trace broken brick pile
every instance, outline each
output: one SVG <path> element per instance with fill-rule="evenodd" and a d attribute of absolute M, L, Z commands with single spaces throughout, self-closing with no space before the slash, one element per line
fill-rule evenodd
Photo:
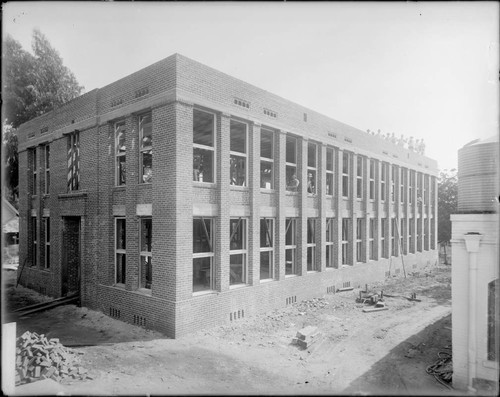
<path fill-rule="evenodd" d="M 62 345 L 57 338 L 47 339 L 44 334 L 38 335 L 37 333 L 27 331 L 17 339 L 16 356 L 16 384 L 18 385 L 44 379 L 50 378 L 58 382 L 68 377 L 75 379 L 82 379 L 90 378 L 87 374 L 87 370 L 80 366 L 78 354 L 84 354 L 81 352 L 77 352 Z"/>
<path fill-rule="evenodd" d="M 298 303 L 294 304 L 294 305 L 299 311 L 300 312 L 304 312 L 308 310 L 314 311 L 320 309 L 324 308 L 329 305 L 329 303 L 326 299 L 322 298 L 315 298 L 308 300 L 304 300 Z"/>

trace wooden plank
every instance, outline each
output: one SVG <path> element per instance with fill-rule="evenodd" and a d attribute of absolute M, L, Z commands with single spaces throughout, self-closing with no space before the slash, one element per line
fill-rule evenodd
<path fill-rule="evenodd" d="M 373 312 L 385 310 L 388 310 L 388 307 L 376 307 L 372 308 L 365 308 L 364 307 L 363 312 Z"/>

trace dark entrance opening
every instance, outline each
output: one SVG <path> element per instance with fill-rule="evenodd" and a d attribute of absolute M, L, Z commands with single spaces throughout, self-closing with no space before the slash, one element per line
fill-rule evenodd
<path fill-rule="evenodd" d="M 80 217 L 63 217 L 63 231 L 62 240 L 63 244 L 62 277 L 62 296 L 72 295 L 80 292 L 80 269 L 81 243 L 80 239 L 81 229 L 81 224 Z"/>

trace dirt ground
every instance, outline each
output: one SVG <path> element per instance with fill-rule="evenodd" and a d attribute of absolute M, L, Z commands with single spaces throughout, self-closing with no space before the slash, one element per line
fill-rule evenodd
<path fill-rule="evenodd" d="M 115 320 L 101 313 L 70 305 L 20 318 L 6 314 L 8 320 L 17 322 L 17 335 L 28 330 L 59 338 L 62 343 L 83 352 L 82 363 L 93 379 L 82 381 L 63 381 L 59 390 L 68 394 L 293 394 L 330 394 L 457 395 L 457 391 L 447 389 L 426 373 L 426 367 L 438 360 L 438 353 L 451 345 L 451 266 L 439 265 L 417 275 L 389 279 L 383 283 L 368 285 L 370 291 L 400 296 L 384 298 L 388 310 L 371 313 L 362 312 L 363 305 L 355 302 L 360 289 L 328 295 L 308 301 L 298 302 L 288 307 L 173 340 L 159 333 Z M 45 299 L 36 293 L 8 282 L 4 286 L 5 313 L 18 307 Z M 298 330 L 308 325 L 317 326 L 324 337 L 306 351 L 291 343 Z M 422 302 L 411 302 L 401 296 L 409 296 L 413 291 Z"/>

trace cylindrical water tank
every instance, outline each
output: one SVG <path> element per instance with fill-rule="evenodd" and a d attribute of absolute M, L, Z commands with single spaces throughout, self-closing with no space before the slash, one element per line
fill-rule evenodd
<path fill-rule="evenodd" d="M 499 204 L 499 142 L 498 135 L 487 139 L 472 141 L 458 151 L 458 211 L 463 213 L 466 212 L 476 213 L 481 212 L 497 212 Z"/>

